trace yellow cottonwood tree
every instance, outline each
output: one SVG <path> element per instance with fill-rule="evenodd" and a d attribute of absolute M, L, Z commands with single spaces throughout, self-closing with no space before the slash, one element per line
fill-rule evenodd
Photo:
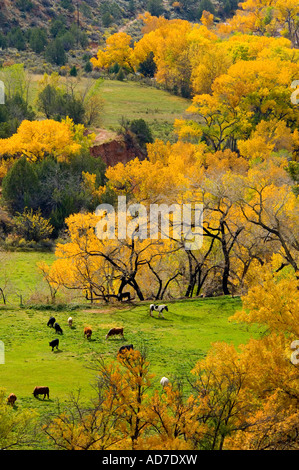
<path fill-rule="evenodd" d="M 133 71 L 132 51 L 131 44 L 132 39 L 131 36 L 124 32 L 120 32 L 112 35 L 106 40 L 106 44 L 104 50 L 99 50 L 96 58 L 91 58 L 91 62 L 94 67 L 102 68 L 106 68 L 116 63 Z"/>
<path fill-rule="evenodd" d="M 194 97 L 193 102 L 187 111 L 195 115 L 195 119 L 187 121 L 177 121 L 176 126 L 179 134 L 188 137 L 188 126 L 190 130 L 190 136 L 198 135 L 205 139 L 212 150 L 217 151 L 229 146 L 232 150 L 236 150 L 237 140 L 246 140 L 255 129 L 256 125 L 263 120 L 284 120 L 289 128 L 294 132 L 298 123 L 298 112 L 291 102 L 290 98 L 292 82 L 299 73 L 299 64 L 286 60 L 276 59 L 252 60 L 240 60 L 231 66 L 226 73 L 215 78 L 212 85 L 212 94 L 201 94 Z"/>
<path fill-rule="evenodd" d="M 298 45 L 299 35 L 298 37 L 299 27 L 298 15 L 299 9 L 297 0 L 276 0 L 272 1 L 268 0 L 248 0 L 240 4 L 240 10 L 238 10 L 232 19 L 227 22 L 228 24 L 221 28 L 222 31 L 240 31 L 246 33 L 250 31 L 255 33 L 264 35 L 269 34 L 273 36 L 279 34 L 288 37 L 292 42 L 294 46 Z"/>
<path fill-rule="evenodd" d="M 75 139 L 75 130 L 71 122 L 67 120 L 62 122 L 58 122 L 53 120 L 31 121 L 24 120 L 19 127 L 16 134 L 6 139 L 0 139 L 1 151 L 1 156 L 7 155 L 9 156 L 24 155 L 32 162 L 42 159 L 47 154 L 52 154 L 61 159 L 65 159 L 70 155 L 76 153 L 81 149 L 81 145 Z"/>
<path fill-rule="evenodd" d="M 293 133 L 284 120 L 273 119 L 269 121 L 262 121 L 257 125 L 255 130 L 252 133 L 249 139 L 244 140 L 240 139 L 237 144 L 241 155 L 248 160 L 258 159 L 261 161 L 270 157 L 275 152 L 282 150 L 287 154 L 291 155 L 295 152 L 296 144 L 296 133 Z"/>
<path fill-rule="evenodd" d="M 238 203 L 246 220 L 253 225 L 264 230 L 264 242 L 270 242 L 275 244 L 275 253 L 279 253 L 282 258 L 282 264 L 289 264 L 297 274 L 299 263 L 298 227 L 299 211 L 298 199 L 294 193 L 288 176 L 285 170 L 287 163 L 286 159 L 270 159 L 250 169 L 247 176 L 239 180 L 240 191 L 240 195 Z"/>
<path fill-rule="evenodd" d="M 54 156 L 57 160 L 66 161 L 79 152 L 84 149 L 88 149 L 94 137 L 94 134 L 85 135 L 85 128 L 82 124 L 75 125 L 71 119 L 67 118 L 61 122 L 56 121 L 51 119 L 39 121 L 22 121 L 16 133 L 10 137 L 5 139 L 0 139 L 0 174 L 5 175 L 9 167 L 15 159 L 21 156 L 26 156 L 27 160 L 33 163 L 42 159 L 48 155 Z"/>
<path fill-rule="evenodd" d="M 199 405 L 193 397 L 191 397 L 185 401 L 180 384 L 173 383 L 169 383 L 162 392 L 156 391 L 150 399 L 147 407 L 145 411 L 145 415 L 150 431 L 144 436 L 139 437 L 137 444 L 138 450 L 165 450 L 169 449 L 176 450 L 187 450 L 196 449 L 199 444 L 204 438 L 209 426 L 202 421 L 194 419 L 195 415 L 203 415 L 205 410 L 205 399 Z"/>
<path fill-rule="evenodd" d="M 61 414 L 51 421 L 45 429 L 46 434 L 61 448 L 69 450 L 110 450 L 117 449 L 136 450 L 136 442 L 148 427 L 148 423 L 146 410 L 148 405 L 148 392 L 153 376 L 149 371 L 149 363 L 144 354 L 136 350 L 132 350 L 118 355 L 116 360 L 107 364 L 100 358 L 96 365 L 97 369 L 99 396 L 95 406 L 91 407 L 91 411 L 83 412 L 77 402 L 74 409 L 81 410 L 76 417 L 68 411 Z"/>
<path fill-rule="evenodd" d="M 255 281 L 254 278 L 247 294 L 243 299 L 243 309 L 232 317 L 233 319 L 249 323 L 255 323 L 267 325 L 270 330 L 277 333 L 287 333 L 294 338 L 299 336 L 298 318 L 299 314 L 299 289 L 298 291 L 299 282 L 294 273 L 288 272 L 283 276 L 279 270 L 276 274 L 272 264 L 256 266 L 255 273 Z"/>
<path fill-rule="evenodd" d="M 56 249 L 56 259 L 49 269 L 41 268 L 48 283 L 56 288 L 60 286 L 69 289 L 81 290 L 91 300 L 96 297 L 108 300 L 111 295 L 115 297 L 123 292 L 124 287 L 129 288 L 134 298 L 135 294 L 140 300 L 144 300 L 144 292 L 149 288 L 144 281 L 143 269 L 150 266 L 155 270 L 155 266 L 165 255 L 177 251 L 176 243 L 170 239 L 153 239 L 144 237 L 144 230 L 148 231 L 147 220 L 143 219 L 141 214 L 139 218 L 123 213 L 118 213 L 116 207 L 115 231 L 110 239 L 104 229 L 109 226 L 109 221 L 104 214 L 100 215 L 90 214 L 75 214 L 69 217 L 66 222 L 68 228 L 69 242 L 62 244 L 58 243 Z M 123 221 L 122 216 L 126 219 L 126 234 L 120 235 L 121 225 Z M 122 218 L 118 225 L 118 217 Z M 169 274 L 171 280 L 173 272 Z M 98 228 L 101 232 L 99 236 Z M 111 220 L 111 224 L 115 222 Z"/>
<path fill-rule="evenodd" d="M 33 410 L 28 409 L 24 409 L 17 407 L 8 406 L 7 399 L 8 395 L 6 390 L 4 388 L 0 388 L 0 450 L 10 450 L 24 448 L 33 444 L 32 430 L 36 424 L 37 413 Z"/>

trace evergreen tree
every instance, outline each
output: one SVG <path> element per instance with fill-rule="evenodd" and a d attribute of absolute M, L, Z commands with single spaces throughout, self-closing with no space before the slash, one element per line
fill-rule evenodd
<path fill-rule="evenodd" d="M 34 28 L 30 31 L 29 36 L 29 44 L 31 49 L 35 52 L 39 54 L 40 53 L 44 50 L 47 44 L 47 35 L 46 31 L 42 28 Z"/>
<path fill-rule="evenodd" d="M 75 65 L 70 69 L 70 76 L 76 77 L 77 75 L 77 69 Z"/>
<path fill-rule="evenodd" d="M 26 41 L 25 36 L 22 30 L 18 27 L 14 28 L 9 32 L 8 37 L 8 45 L 11 47 L 17 48 L 20 52 L 21 51 L 26 49 Z"/>
<path fill-rule="evenodd" d="M 66 54 L 64 49 L 63 46 L 62 40 L 59 38 L 55 38 L 54 40 L 49 43 L 46 49 L 45 53 L 46 59 L 50 61 L 53 64 L 61 66 L 66 64 L 67 60 Z"/>
<path fill-rule="evenodd" d="M 156 64 L 154 60 L 154 53 L 151 51 L 148 55 L 144 62 L 141 63 L 138 70 L 140 73 L 146 77 L 154 77 L 154 76 L 156 72 L 157 68 Z"/>
<path fill-rule="evenodd" d="M 154 16 L 161 16 L 164 12 L 163 1 L 161 0 L 149 0 L 147 3 L 147 8 L 151 15 Z"/>
<path fill-rule="evenodd" d="M 37 209 L 37 196 L 40 190 L 39 183 L 33 164 L 30 164 L 25 156 L 15 161 L 15 162 L 4 178 L 2 184 L 2 196 L 13 215 L 17 212 L 22 213 L 26 207 Z"/>

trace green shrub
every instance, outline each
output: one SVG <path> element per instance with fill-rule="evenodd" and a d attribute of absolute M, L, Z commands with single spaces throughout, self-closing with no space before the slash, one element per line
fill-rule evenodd
<path fill-rule="evenodd" d="M 154 142 L 153 141 L 153 137 L 149 126 L 146 122 L 145 120 L 141 119 L 131 120 L 129 128 L 131 132 L 135 134 L 139 143 L 142 147 L 146 145 L 145 144 Z"/>
<path fill-rule="evenodd" d="M 125 72 L 124 74 L 123 68 L 120 68 L 118 73 L 117 74 L 116 78 L 118 79 L 116 80 L 123 81 L 124 81 L 125 77 Z"/>
<path fill-rule="evenodd" d="M 16 3 L 16 5 L 20 11 L 27 12 L 31 11 L 34 5 L 33 4 L 30 0 L 17 0 Z"/>
<path fill-rule="evenodd" d="M 43 218 L 39 209 L 36 213 L 31 209 L 25 209 L 23 213 L 16 216 L 14 221 L 16 234 L 21 237 L 22 237 L 27 241 L 32 241 L 39 242 L 50 238 L 53 232 L 54 228 L 50 223 L 48 219 Z"/>
<path fill-rule="evenodd" d="M 60 120 L 69 117 L 73 120 L 75 124 L 83 123 L 84 121 L 85 110 L 81 100 L 72 95 L 50 85 L 48 85 L 38 94 L 38 100 L 37 104 L 39 110 L 43 112 L 48 119 L 53 119 Z"/>
<path fill-rule="evenodd" d="M 164 11 L 163 1 L 161 0 L 148 0 L 147 4 L 147 8 L 151 15 L 153 16 L 157 16 L 157 17 L 162 15 Z"/>

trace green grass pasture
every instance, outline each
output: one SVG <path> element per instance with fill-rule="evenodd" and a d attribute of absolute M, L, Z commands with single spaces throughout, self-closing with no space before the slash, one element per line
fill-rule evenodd
<path fill-rule="evenodd" d="M 120 126 L 120 121 L 123 116 L 128 120 L 139 119 L 144 119 L 150 126 L 152 130 L 154 138 L 160 138 L 167 137 L 171 138 L 173 129 L 174 119 L 182 117 L 190 104 L 189 100 L 173 95 L 165 91 L 143 85 L 137 82 L 125 82 L 106 80 L 100 88 L 100 93 L 104 100 L 103 128 L 117 130 Z"/>
<path fill-rule="evenodd" d="M 36 402 L 31 395 L 35 385 L 49 385 L 51 399 L 66 400 L 70 393 L 81 388 L 83 396 L 88 397 L 91 385 L 95 378 L 95 371 L 90 368 L 95 360 L 100 356 L 109 360 L 114 359 L 120 346 L 124 344 L 132 343 L 135 349 L 146 350 L 152 373 L 156 376 L 154 383 L 158 382 L 163 375 L 174 378 L 186 376 L 198 360 L 202 359 L 215 341 L 223 341 L 237 345 L 247 342 L 250 337 L 259 335 L 259 328 L 249 327 L 228 321 L 229 316 L 242 307 L 238 298 L 221 297 L 206 299 L 177 301 L 169 304 L 169 312 L 165 312 L 165 318 L 158 318 L 156 311 L 153 318 L 149 316 L 147 302 L 134 306 L 118 307 L 108 306 L 84 308 L 71 311 L 64 310 L 54 311 L 16 308 L 12 309 L 0 308 L 0 337 L 5 347 L 5 364 L 0 365 L 0 385 L 19 397 L 18 403 L 33 406 Z M 110 327 L 124 326 L 124 340 L 120 337 L 104 338 Z M 47 326 L 48 318 L 53 314 L 63 330 L 63 335 L 56 334 L 55 330 Z M 60 340 L 59 350 L 52 352 L 48 343 L 57 336 Z M 90 341 L 83 337 L 83 330 L 86 325 L 92 326 L 93 334 Z M 67 320 L 70 314 L 74 321 L 73 329 L 68 326 Z"/>

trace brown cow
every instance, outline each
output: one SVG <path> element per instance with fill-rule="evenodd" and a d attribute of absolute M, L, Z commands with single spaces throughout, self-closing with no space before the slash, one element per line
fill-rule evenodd
<path fill-rule="evenodd" d="M 37 398 L 38 395 L 44 395 L 43 401 L 47 395 L 48 400 L 49 398 L 49 387 L 46 387 L 36 386 L 33 392 L 34 397 Z"/>
<path fill-rule="evenodd" d="M 106 339 L 111 336 L 117 335 L 121 335 L 123 338 L 123 328 L 113 328 L 111 329 L 110 329 L 106 336 Z"/>
<path fill-rule="evenodd" d="M 7 402 L 13 406 L 14 406 L 14 404 L 17 399 L 16 395 L 13 393 L 11 393 L 7 399 Z"/>
<path fill-rule="evenodd" d="M 85 327 L 84 330 L 84 336 L 85 338 L 85 334 L 87 339 L 91 338 L 92 333 L 92 329 L 89 327 Z"/>

